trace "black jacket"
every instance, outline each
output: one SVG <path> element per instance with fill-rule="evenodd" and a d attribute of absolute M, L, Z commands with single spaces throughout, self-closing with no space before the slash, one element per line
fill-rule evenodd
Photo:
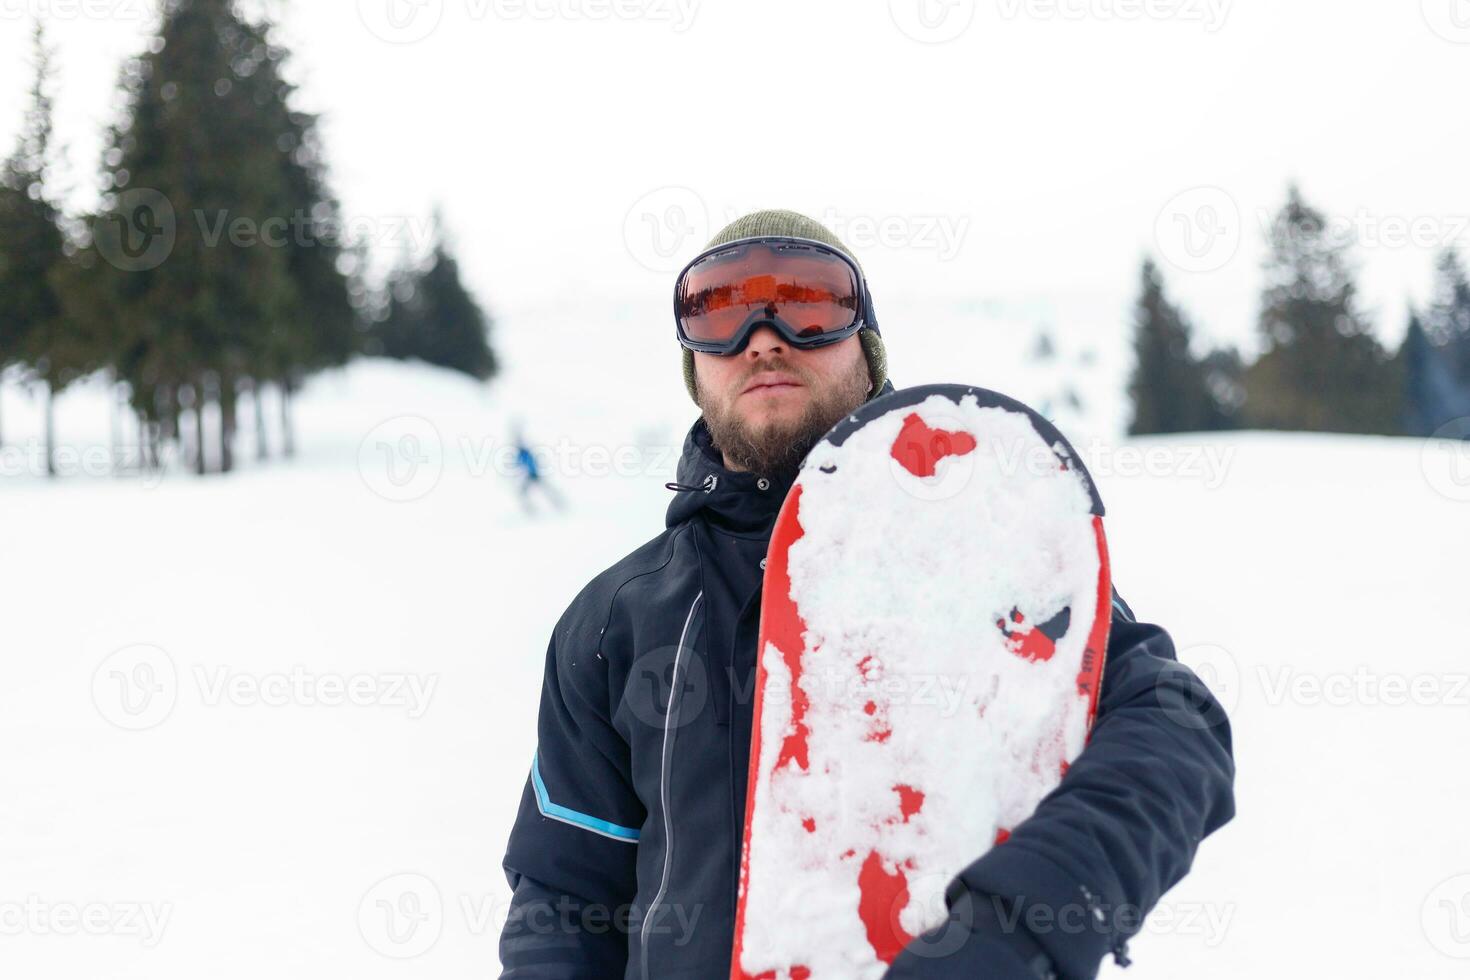
<path fill-rule="evenodd" d="M 745 798 L 763 562 L 772 525 L 790 483 L 726 470 L 701 418 L 686 437 L 664 531 L 591 580 L 556 623 L 547 652 L 536 752 L 503 864 L 515 894 L 500 944 L 504 980 L 724 980 L 729 974 Z M 966 893 L 986 908 L 975 924 L 987 949 L 1044 950 L 1063 978 L 1091 978 L 1107 951 L 1121 952 L 1141 917 L 1188 870 L 1199 841 L 1233 816 L 1231 736 L 1223 711 L 1191 671 L 1177 663 L 1169 636 L 1159 627 L 1137 622 L 1117 595 L 1097 721 L 1089 743 L 1060 784 L 1007 840 L 971 864 L 950 886 L 951 902 Z M 946 973 L 939 960 L 913 976 L 970 976 L 968 968 Z"/>

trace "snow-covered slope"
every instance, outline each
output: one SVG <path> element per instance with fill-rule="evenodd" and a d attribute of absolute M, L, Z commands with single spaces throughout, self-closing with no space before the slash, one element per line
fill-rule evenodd
<path fill-rule="evenodd" d="M 229 479 L 74 477 L 54 486 L 24 473 L 0 479 L 4 535 L 0 664 L 0 975 L 33 978 L 480 978 L 496 975 L 496 940 L 508 893 L 498 864 L 531 757 L 541 665 L 552 624 L 586 579 L 661 529 L 676 448 L 695 412 L 682 393 L 671 343 L 633 354 L 595 346 L 569 352 L 555 370 L 523 371 L 536 344 L 517 338 L 506 383 L 487 390 L 435 369 L 367 362 L 314 382 L 299 402 L 300 460 L 247 466 Z M 1442 449 L 1406 440 L 1252 434 L 1123 442 L 1075 434 L 1107 500 L 1116 584 L 1141 617 L 1162 623 L 1232 707 L 1239 773 L 1239 819 L 1203 845 L 1194 873 L 1168 896 L 1134 946 L 1133 980 L 1246 976 L 1447 977 L 1462 975 L 1470 949 L 1470 771 L 1460 756 L 1470 730 L 1470 605 L 1464 601 L 1463 555 L 1470 554 L 1470 506 Z M 513 412 L 553 455 L 549 473 L 571 501 L 566 515 L 522 513 L 500 457 Z M 62 403 L 64 438 L 106 441 L 100 389 Z M 900 382 L 943 380 L 939 353 L 890 341 Z M 11 438 L 31 438 L 34 418 L 11 386 L 3 419 Z M 1023 365 L 1012 365 L 1013 392 L 1031 398 Z"/>

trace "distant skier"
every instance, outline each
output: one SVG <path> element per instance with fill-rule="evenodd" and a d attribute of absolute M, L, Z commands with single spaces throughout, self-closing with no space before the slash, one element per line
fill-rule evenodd
<path fill-rule="evenodd" d="M 512 440 L 515 450 L 514 464 L 519 475 L 518 491 L 521 503 L 528 514 L 535 514 L 531 499 L 533 490 L 538 491 L 558 511 L 566 509 L 565 500 L 542 474 L 534 453 L 526 441 L 521 425 L 517 421 L 513 428 Z"/>
<path fill-rule="evenodd" d="M 687 434 L 661 533 L 592 579 L 561 615 L 547 648 L 534 755 L 503 864 L 514 895 L 501 939 L 502 980 L 719 980 L 730 977 L 752 727 L 752 698 L 766 554 L 775 519 L 802 460 L 834 424 L 870 399 L 894 391 L 865 278 L 850 250 L 826 226 L 788 210 L 747 214 L 721 231 L 675 280 L 676 322 L 686 386 L 702 413 Z M 1125 963 L 1126 941 L 1143 927 L 1142 918 L 1188 870 L 1198 845 L 1234 815 L 1232 740 L 1222 709 L 1196 675 L 1178 662 L 1166 631 L 1138 620 L 1113 592 L 1111 630 L 1095 728 L 1063 779 L 1001 846 L 975 841 L 976 860 L 948 884 L 950 943 L 907 947 L 886 973 L 886 980 L 1089 980 L 1109 951 Z M 587 395 L 608 400 L 635 380 L 611 375 Z M 812 895 L 811 902 L 843 902 L 848 896 Z"/>

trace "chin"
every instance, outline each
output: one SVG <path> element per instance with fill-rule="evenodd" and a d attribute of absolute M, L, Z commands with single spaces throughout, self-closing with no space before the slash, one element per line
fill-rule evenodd
<path fill-rule="evenodd" d="M 770 421 L 780 418 L 799 416 L 805 409 L 808 401 L 805 397 L 795 398 L 787 398 L 766 396 L 753 402 L 744 414 L 748 422 Z"/>

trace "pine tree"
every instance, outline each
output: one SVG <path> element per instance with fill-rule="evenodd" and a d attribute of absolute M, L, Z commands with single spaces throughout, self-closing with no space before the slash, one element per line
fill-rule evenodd
<path fill-rule="evenodd" d="M 1423 437 L 1431 435 L 1446 422 L 1470 412 L 1470 398 L 1454 377 L 1453 364 L 1442 347 L 1434 343 L 1420 316 L 1411 312 L 1410 323 L 1398 356 L 1402 363 L 1403 381 L 1404 434 Z"/>
<path fill-rule="evenodd" d="M 1258 324 L 1265 350 L 1245 373 L 1247 423 L 1259 428 L 1392 434 L 1400 429 L 1400 386 L 1394 364 L 1372 334 L 1369 324 L 1357 309 L 1356 288 L 1345 243 L 1330 241 L 1324 216 L 1304 202 L 1296 187 L 1290 188 L 1286 204 L 1275 218 L 1270 234 L 1271 254 L 1265 266 L 1267 280 Z"/>
<path fill-rule="evenodd" d="M 372 350 L 387 357 L 417 360 L 460 371 L 482 381 L 495 377 L 499 365 L 488 340 L 492 323 L 462 283 L 458 266 L 441 234 L 424 269 L 402 268 L 393 277 L 390 287 L 390 302 L 386 319 L 374 328 Z"/>
<path fill-rule="evenodd" d="M 1191 351 L 1192 329 L 1180 310 L 1167 299 L 1159 269 L 1150 258 L 1142 266 L 1140 295 L 1135 314 L 1135 364 L 1128 388 L 1134 412 L 1129 428 L 1131 434 L 1216 430 L 1230 426 L 1230 412 L 1220 400 L 1219 385 L 1210 385 L 1211 371 Z"/>
<path fill-rule="evenodd" d="M 1423 327 L 1431 343 L 1445 353 L 1456 385 L 1470 393 L 1470 281 L 1457 253 L 1452 249 L 1446 249 L 1438 258 L 1436 266 L 1436 279 L 1432 301 L 1423 316 Z"/>
<path fill-rule="evenodd" d="M 56 395 L 87 369 L 92 355 L 77 332 L 68 329 L 60 290 L 66 278 L 67 244 L 60 211 L 53 202 L 52 154 L 53 106 L 50 90 L 55 72 L 40 23 L 34 29 L 35 74 L 29 111 L 17 146 L 0 173 L 0 371 L 8 364 L 21 363 L 44 389 L 45 463 L 48 475 L 55 476 L 55 433 L 53 403 Z"/>
<path fill-rule="evenodd" d="M 168 438 L 178 436 L 176 421 L 182 407 L 194 408 L 196 469 L 206 470 L 203 410 L 207 401 L 218 400 L 220 412 L 220 466 L 227 471 L 233 464 L 236 386 L 269 359 L 273 330 L 302 320 L 288 242 L 297 197 L 290 181 L 290 157 L 297 147 L 280 129 L 290 91 L 278 72 L 285 53 L 268 41 L 265 28 L 242 19 L 231 0 L 166 0 L 160 31 L 147 52 L 128 64 L 123 78 L 127 108 L 105 155 L 107 206 L 95 225 L 97 248 L 118 270 L 109 277 L 115 313 L 111 340 L 118 373 L 130 386 L 135 410 Z M 129 235 L 141 227 L 163 234 L 167 257 L 156 263 L 130 263 Z"/>
<path fill-rule="evenodd" d="M 292 232 L 285 246 L 287 271 L 294 289 L 280 319 L 271 325 L 251 365 L 257 416 L 258 444 L 264 449 L 264 426 L 258 389 L 266 382 L 274 382 L 281 390 L 283 450 L 289 456 L 294 450 L 293 428 L 289 417 L 291 396 L 309 374 L 347 362 L 361 348 L 364 326 L 360 310 L 365 294 L 357 273 L 365 258 L 357 244 L 343 240 L 341 206 L 329 189 L 324 155 L 315 117 L 289 108 L 294 91 L 277 77 L 278 88 L 270 102 L 267 120 L 282 154 L 284 198 L 280 206 L 292 215 Z"/>

